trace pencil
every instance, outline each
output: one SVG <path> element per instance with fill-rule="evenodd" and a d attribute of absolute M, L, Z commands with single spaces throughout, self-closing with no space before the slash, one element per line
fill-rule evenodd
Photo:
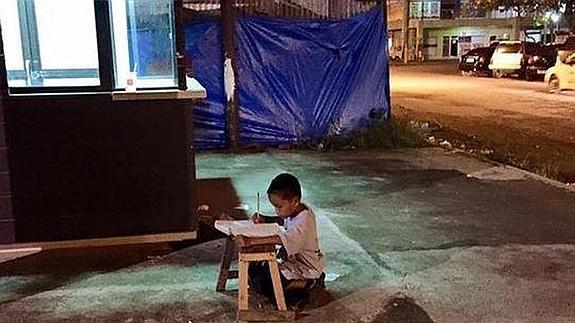
<path fill-rule="evenodd" d="M 260 209 L 260 194 L 261 193 L 257 192 L 257 205 L 256 213 L 259 217 Z"/>

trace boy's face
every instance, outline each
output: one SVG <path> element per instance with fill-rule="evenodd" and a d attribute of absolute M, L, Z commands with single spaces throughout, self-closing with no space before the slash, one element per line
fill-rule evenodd
<path fill-rule="evenodd" d="M 300 203 L 299 198 L 295 197 L 291 199 L 285 199 L 280 195 L 272 193 L 268 196 L 270 203 L 274 206 L 276 214 L 283 219 L 287 218 L 295 212 Z"/>

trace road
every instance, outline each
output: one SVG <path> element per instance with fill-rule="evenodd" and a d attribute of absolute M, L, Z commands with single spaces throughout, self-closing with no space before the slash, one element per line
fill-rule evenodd
<path fill-rule="evenodd" d="M 420 64 L 416 65 L 398 65 L 391 68 L 392 103 L 395 108 L 393 114 L 407 117 L 413 120 L 436 122 L 446 130 L 457 134 L 459 138 L 468 138 L 483 148 L 496 151 L 497 159 L 567 182 L 575 182 L 575 92 L 564 92 L 560 94 L 548 94 L 544 82 L 529 82 L 510 78 L 498 79 L 483 77 L 463 77 L 458 74 L 456 63 L 452 61 Z"/>

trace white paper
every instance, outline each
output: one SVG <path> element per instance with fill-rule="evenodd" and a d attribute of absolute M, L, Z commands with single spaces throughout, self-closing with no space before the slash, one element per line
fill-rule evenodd
<path fill-rule="evenodd" d="M 251 220 L 231 221 L 217 220 L 214 225 L 216 229 L 228 235 L 243 235 L 249 237 L 263 237 L 274 236 L 278 235 L 282 233 L 284 229 L 276 223 L 268 223 L 254 224 Z"/>

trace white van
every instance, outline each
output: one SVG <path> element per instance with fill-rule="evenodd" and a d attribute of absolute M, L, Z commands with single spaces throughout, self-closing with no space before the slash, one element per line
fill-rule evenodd
<path fill-rule="evenodd" d="M 537 50 L 537 45 L 533 43 L 518 41 L 501 41 L 498 45 L 492 57 L 489 65 L 489 69 L 492 70 L 494 76 L 497 77 L 514 74 L 520 77 L 524 75 L 525 71 L 525 63 L 527 56 L 534 55 Z"/>
<path fill-rule="evenodd" d="M 562 90 L 575 90 L 575 50 L 559 50 L 555 66 L 547 70 L 545 77 L 545 82 L 548 86 L 549 92 L 554 93 L 560 92 Z"/>

